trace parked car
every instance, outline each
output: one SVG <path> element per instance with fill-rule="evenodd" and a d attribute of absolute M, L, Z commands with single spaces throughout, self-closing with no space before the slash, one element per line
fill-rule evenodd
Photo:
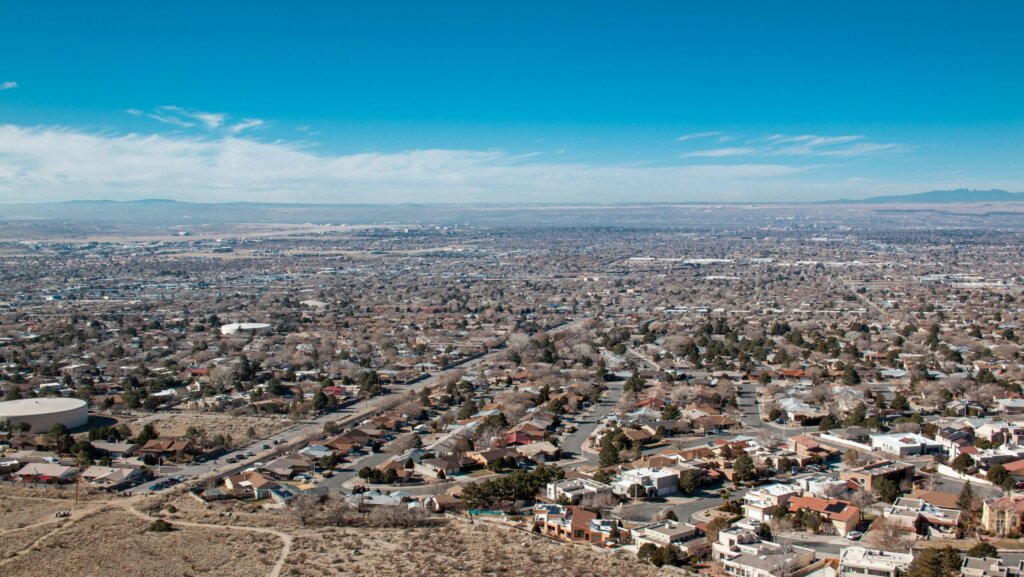
<path fill-rule="evenodd" d="M 863 533 L 859 531 L 851 531 L 846 535 L 847 539 L 854 540 L 859 540 L 863 535 Z"/>

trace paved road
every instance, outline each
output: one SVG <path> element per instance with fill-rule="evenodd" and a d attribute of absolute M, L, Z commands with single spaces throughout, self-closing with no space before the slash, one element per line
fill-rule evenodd
<path fill-rule="evenodd" d="M 436 386 L 453 371 L 470 369 L 482 363 L 494 360 L 504 349 L 495 349 L 487 354 L 438 372 L 423 380 L 411 385 L 394 385 L 389 388 L 389 393 L 359 402 L 340 411 L 319 416 L 312 420 L 304 421 L 265 439 L 260 439 L 236 450 L 215 461 L 183 467 L 174 473 L 194 479 L 232 473 L 247 467 L 258 461 L 267 461 L 289 450 L 297 448 L 309 437 L 321 435 L 325 423 L 335 421 L 341 427 L 347 427 L 371 417 L 385 406 L 410 391 L 418 392 L 425 388 Z M 371 463 L 380 464 L 388 455 L 371 455 L 354 469 L 342 471 L 339 480 L 331 484 L 338 484 L 355 475 L 358 469 Z M 579 326 L 589 318 L 582 318 L 551 329 L 549 333 L 557 334 Z M 256 454 L 238 463 L 226 463 L 228 457 L 241 455 L 248 451 Z M 132 491 L 146 491 L 156 480 L 132 489 Z M 280 440 L 277 445 L 272 444 L 275 439 Z M 262 448 L 270 443 L 271 449 Z"/>
<path fill-rule="evenodd" d="M 749 428 L 760 428 L 763 424 L 760 415 L 760 411 L 756 393 L 757 384 L 753 383 L 742 383 L 738 386 L 737 403 L 742 414 L 741 420 L 744 425 Z"/>
<path fill-rule="evenodd" d="M 585 441 L 598 428 L 605 417 L 612 412 L 622 395 L 624 382 L 618 381 L 606 382 L 608 389 L 601 399 L 590 411 L 587 417 L 576 422 L 577 426 L 576 431 L 566 436 L 561 445 L 563 453 L 571 457 L 581 457 L 587 459 L 588 463 L 597 464 L 597 455 L 583 452 L 582 448 Z"/>

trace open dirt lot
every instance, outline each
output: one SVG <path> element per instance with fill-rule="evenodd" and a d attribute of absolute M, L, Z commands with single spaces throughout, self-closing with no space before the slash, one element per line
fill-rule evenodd
<path fill-rule="evenodd" d="M 219 503 L 209 508 L 184 495 L 153 497 L 141 500 L 99 499 L 80 505 L 72 520 L 52 520 L 53 511 L 71 508 L 70 500 L 48 500 L 14 496 L 8 491 L 0 502 L 0 574 L 30 577 L 59 574 L 170 577 L 208 575 L 220 577 L 278 577 L 275 568 L 283 550 L 288 552 L 278 573 L 282 577 L 316 577 L 334 575 L 361 577 L 466 577 L 490 574 L 517 576 L 560 575 L 598 577 L 645 577 L 660 574 L 655 568 L 638 563 L 632 556 L 620 556 L 583 546 L 558 543 L 533 534 L 477 522 L 472 525 L 461 519 L 444 519 L 436 526 L 408 529 L 389 529 L 370 527 L 302 527 L 296 517 L 287 511 L 262 510 L 256 503 Z M 177 528 L 169 533 L 145 532 L 150 521 L 131 511 L 158 513 Z M 24 523 L 44 523 L 20 528 Z"/>
<path fill-rule="evenodd" d="M 552 575 L 602 577 L 635 577 L 657 575 L 658 571 L 652 567 L 642 565 L 634 559 L 624 559 L 584 547 L 555 543 L 539 536 L 480 524 L 470 525 L 453 519 L 442 526 L 418 529 L 327 529 L 314 532 L 298 532 L 282 573 L 286 577 L 315 577 L 333 575 L 346 575 L 357 577 L 467 577 L 491 574 L 510 576 L 535 576 Z"/>
<path fill-rule="evenodd" d="M 0 495 L 0 532 L 48 521 L 55 521 L 55 513 L 65 509 L 63 502 L 42 499 L 22 498 Z"/>
<path fill-rule="evenodd" d="M 229 414 L 215 413 L 169 412 L 141 418 L 130 424 L 133 434 L 138 434 L 146 423 L 152 423 L 161 436 L 182 437 L 190 427 L 195 427 L 211 438 L 219 434 L 230 435 L 235 443 L 243 443 L 248 440 L 247 432 L 250 427 L 256 432 L 256 438 L 265 437 L 290 426 L 290 421 L 276 417 L 233 416 Z"/>
<path fill-rule="evenodd" d="M 184 527 L 168 533 L 145 532 L 146 521 L 121 510 L 105 509 L 84 518 L 45 538 L 32 549 L 0 566 L 0 573 L 25 577 L 60 575 L 116 575 L 120 577 L 174 577 L 204 575 L 215 575 L 219 577 L 249 577 L 268 574 L 281 550 L 281 542 L 272 536 L 238 531 Z"/>

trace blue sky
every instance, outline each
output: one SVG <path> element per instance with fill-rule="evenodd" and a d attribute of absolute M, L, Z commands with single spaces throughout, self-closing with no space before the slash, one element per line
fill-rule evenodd
<path fill-rule="evenodd" d="M 506 2 L 159 3 L 0 3 L 0 201 L 167 197 L 185 200 L 283 200 L 317 202 L 430 202 L 801 201 L 961 187 L 1024 189 L 1024 4 L 1017 2 Z"/>

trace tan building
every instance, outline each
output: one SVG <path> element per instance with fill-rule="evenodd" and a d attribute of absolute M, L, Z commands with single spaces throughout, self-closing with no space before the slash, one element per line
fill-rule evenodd
<path fill-rule="evenodd" d="M 874 491 L 874 483 L 884 477 L 900 485 L 904 480 L 912 480 L 915 472 L 915 465 L 894 461 L 883 460 L 858 467 L 842 471 L 839 477 L 843 480 L 855 482 L 869 492 Z"/>
<path fill-rule="evenodd" d="M 1024 495 L 1011 495 L 984 502 L 982 517 L 982 526 L 991 534 L 1002 536 L 1012 533 L 1021 533 L 1024 513 Z"/>

